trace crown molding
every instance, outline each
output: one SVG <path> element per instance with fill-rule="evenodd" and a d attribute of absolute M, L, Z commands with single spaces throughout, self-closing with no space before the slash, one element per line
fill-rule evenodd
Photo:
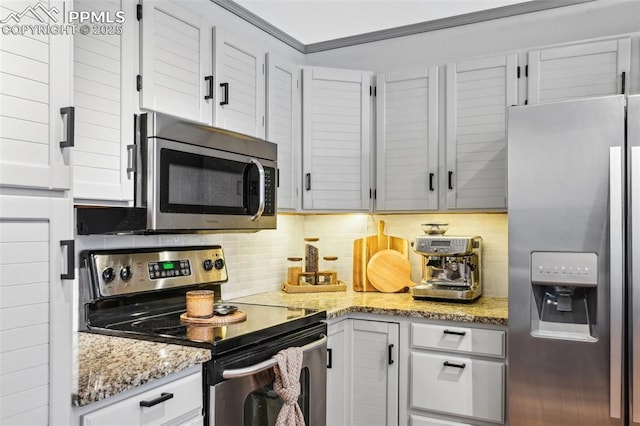
<path fill-rule="evenodd" d="M 302 43 L 245 8 L 230 0 L 211 0 L 212 2 L 236 15 L 300 52 L 306 54 L 347 47 L 355 45 L 379 41 L 476 23 L 567 6 L 591 2 L 597 0 L 535 0 L 491 9 L 403 26 L 310 44 L 306 45 Z"/>

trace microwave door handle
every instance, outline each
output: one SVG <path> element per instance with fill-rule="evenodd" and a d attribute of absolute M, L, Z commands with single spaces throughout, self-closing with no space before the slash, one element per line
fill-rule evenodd
<path fill-rule="evenodd" d="M 231 379 L 244 377 L 253 375 L 271 368 L 277 365 L 277 360 L 273 357 L 251 366 L 236 369 L 224 370 L 221 375 L 225 379 Z M 305 352 L 311 351 L 325 345 L 327 341 L 327 336 L 323 334 L 321 338 L 315 341 L 301 347 L 302 351 Z"/>
<path fill-rule="evenodd" d="M 251 220 L 254 221 L 258 220 L 262 215 L 264 211 L 265 205 L 265 174 L 264 169 L 261 163 L 256 159 L 251 158 L 250 161 L 253 165 L 254 163 L 258 169 L 259 175 L 259 206 L 257 211 L 254 216 L 251 217 Z"/>

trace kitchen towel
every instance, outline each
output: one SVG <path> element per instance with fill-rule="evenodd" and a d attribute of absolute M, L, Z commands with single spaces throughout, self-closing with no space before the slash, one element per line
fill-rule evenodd
<path fill-rule="evenodd" d="M 304 416 L 297 401 L 300 393 L 300 375 L 303 357 L 303 352 L 301 348 L 297 347 L 293 347 L 282 350 L 274 356 L 278 364 L 274 368 L 275 379 L 274 384 L 274 389 L 282 399 L 284 403 L 276 419 L 276 426 L 305 426 Z"/>

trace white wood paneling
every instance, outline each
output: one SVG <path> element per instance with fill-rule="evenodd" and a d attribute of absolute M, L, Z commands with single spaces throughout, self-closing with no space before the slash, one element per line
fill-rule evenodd
<path fill-rule="evenodd" d="M 306 209 L 349 210 L 369 210 L 370 190 L 370 107 L 371 73 L 351 70 L 312 68 L 304 68 L 303 73 L 303 206 Z"/>
<path fill-rule="evenodd" d="M 54 189 L 70 189 L 70 158 L 69 149 L 60 149 L 59 142 L 63 139 L 64 121 L 59 108 L 71 106 L 71 36 L 61 34 L 43 35 L 26 30 L 25 35 L 3 35 L 0 39 L 0 126 L 2 133 L 0 140 L 0 184 L 9 186 Z M 0 7 L 0 16 L 6 16 L 12 12 L 20 14 L 29 4 L 21 1 L 5 1 Z M 52 0 L 42 6 L 63 11 L 63 1 Z M 22 18 L 21 24 L 44 24 L 28 14 Z"/>
<path fill-rule="evenodd" d="M 327 340 L 327 351 L 329 359 L 327 366 L 327 415 L 326 424 L 334 426 L 346 426 L 350 424 L 349 416 L 351 410 L 348 408 L 351 404 L 350 383 L 348 371 L 348 366 L 351 359 L 351 354 L 350 350 L 351 346 L 351 319 L 345 320 L 328 324 Z"/>
<path fill-rule="evenodd" d="M 71 282 L 60 280 L 60 274 L 66 270 L 66 256 L 76 255 L 60 248 L 60 241 L 71 237 L 72 204 L 70 199 L 20 196 L 0 196 L 0 424 L 70 424 L 71 360 Z"/>
<path fill-rule="evenodd" d="M 629 38 L 624 38 L 569 45 L 558 46 L 528 51 L 528 103 L 532 104 L 565 100 L 588 97 L 611 95 L 622 93 L 622 74 L 625 73 L 625 86 L 628 90 L 630 79 L 630 66 L 631 42 Z"/>
<path fill-rule="evenodd" d="M 299 85 L 300 67 L 282 60 L 271 54 L 267 54 L 267 118 L 266 139 L 278 144 L 278 167 L 279 171 L 278 200 L 278 209 L 286 209 L 295 210 L 298 206 L 300 183 L 301 142 L 300 125 L 301 116 L 300 103 L 300 89 Z"/>
<path fill-rule="evenodd" d="M 122 23 L 122 35 L 84 35 L 77 32 L 74 37 L 74 102 L 76 110 L 76 142 L 74 150 L 74 181 L 73 194 L 76 199 L 88 199 L 129 201 L 133 199 L 133 176 L 127 173 L 128 158 L 127 145 L 133 143 L 134 80 L 134 62 L 137 58 L 137 50 L 134 38 L 134 20 L 130 19 Z M 119 10 L 125 11 L 126 16 L 135 16 L 135 3 L 119 0 L 114 2 L 103 2 L 104 10 L 114 13 Z M 75 11 L 94 10 L 97 6 L 95 2 L 75 1 L 74 6 Z"/>
<path fill-rule="evenodd" d="M 141 23 L 141 71 L 142 75 L 141 108 L 170 114 L 192 120 L 210 124 L 212 115 L 212 101 L 204 99 L 209 87 L 205 79 L 211 69 L 211 39 L 208 35 L 208 28 L 202 18 L 188 12 L 177 1 L 143 1 L 143 17 Z"/>
<path fill-rule="evenodd" d="M 351 372 L 352 378 L 351 425 L 393 425 L 398 423 L 398 345 L 399 325 L 395 323 L 389 323 L 376 321 L 352 320 L 352 363 Z M 390 363 L 389 354 L 392 358 L 394 363 Z"/>
<path fill-rule="evenodd" d="M 442 177 L 447 187 L 447 207 L 452 209 L 461 208 L 506 208 L 507 162 L 506 118 L 507 108 L 517 103 L 517 55 L 508 55 L 447 64 L 447 100 L 446 115 L 447 175 Z"/>
<path fill-rule="evenodd" d="M 414 71 L 390 73 L 377 76 L 377 130 L 376 149 L 377 161 L 376 210 L 432 210 L 437 208 L 438 198 L 437 184 L 438 180 L 438 67 L 431 67 Z"/>
<path fill-rule="evenodd" d="M 215 108 L 214 125 L 224 128 L 258 137 L 264 137 L 265 133 L 264 113 L 265 109 L 265 57 L 266 53 L 259 45 L 250 43 L 236 35 L 217 27 L 213 27 L 213 36 L 215 49 L 214 60 L 215 96 Z M 222 87 L 223 84 L 228 84 L 228 90 Z M 229 101 L 224 105 L 220 104 L 224 101 Z"/>

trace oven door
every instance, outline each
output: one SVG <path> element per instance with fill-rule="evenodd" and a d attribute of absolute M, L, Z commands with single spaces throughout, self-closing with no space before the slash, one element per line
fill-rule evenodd
<path fill-rule="evenodd" d="M 227 364 L 221 373 L 226 379 L 209 388 L 209 413 L 204 417 L 209 425 L 224 426 L 275 426 L 276 419 L 284 402 L 273 389 L 274 379 L 273 367 L 277 362 L 270 356 L 265 360 L 246 366 L 239 366 L 245 364 L 242 356 L 236 358 L 239 365 L 236 369 L 232 363 Z M 327 338 L 325 334 L 317 334 L 314 341 L 304 344 L 288 343 L 288 347 L 299 346 L 303 348 L 303 360 L 300 377 L 300 393 L 298 401 L 307 426 L 324 426 L 326 422 L 326 344 Z M 306 337 L 301 343 L 310 340 Z M 273 353 L 270 348 L 267 353 Z"/>
<path fill-rule="evenodd" d="M 157 138 L 150 138 L 152 156 L 147 181 L 147 202 L 149 226 L 152 230 L 173 229 L 262 229 L 275 227 L 275 218 L 276 162 L 254 158 L 245 155 Z"/>

